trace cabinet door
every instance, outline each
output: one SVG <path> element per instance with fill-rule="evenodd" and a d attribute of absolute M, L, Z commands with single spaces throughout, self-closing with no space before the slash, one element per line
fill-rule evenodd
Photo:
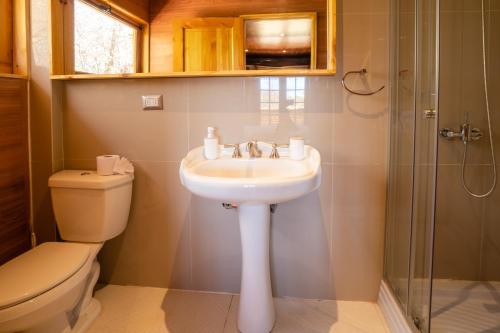
<path fill-rule="evenodd" d="M 243 49 L 242 20 L 239 18 L 195 18 L 193 19 L 177 19 L 174 23 L 174 71 L 222 71 L 243 69 Z"/>
<path fill-rule="evenodd" d="M 0 79 L 0 201 L 0 265 L 5 262 L 28 250 L 30 246 L 29 219 L 29 185 L 28 152 L 27 111 L 27 89 L 25 80 L 9 79 Z"/>

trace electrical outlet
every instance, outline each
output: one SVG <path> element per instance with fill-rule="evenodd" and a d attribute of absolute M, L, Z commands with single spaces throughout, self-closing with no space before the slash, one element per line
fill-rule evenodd
<path fill-rule="evenodd" d="M 163 110 L 163 99 L 162 95 L 144 95 L 146 96 L 142 96 L 142 104 L 143 110 Z"/>

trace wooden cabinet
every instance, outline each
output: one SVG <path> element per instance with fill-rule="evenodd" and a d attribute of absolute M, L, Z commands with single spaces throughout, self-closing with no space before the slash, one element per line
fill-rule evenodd
<path fill-rule="evenodd" d="M 0 264 L 5 262 L 28 250 L 30 246 L 29 217 L 29 184 L 27 110 L 27 80 L 0 78 Z"/>
<path fill-rule="evenodd" d="M 174 71 L 218 71 L 237 70 L 244 69 L 243 60 L 243 35 L 242 22 L 241 18 L 195 18 L 193 19 L 178 19 L 174 21 L 173 53 L 174 55 Z"/>

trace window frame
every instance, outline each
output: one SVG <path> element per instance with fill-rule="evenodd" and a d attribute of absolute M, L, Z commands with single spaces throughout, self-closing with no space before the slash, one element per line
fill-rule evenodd
<path fill-rule="evenodd" d="M 75 0 L 51 0 L 52 50 L 51 71 L 51 75 L 91 74 L 83 72 L 76 72 L 74 61 L 75 57 L 74 50 L 74 4 Z M 135 71 L 126 74 L 147 73 L 149 69 L 149 23 L 137 16 L 120 7 L 112 1 L 104 0 L 79 0 L 101 11 L 105 14 L 117 20 L 134 28 L 136 32 L 134 52 L 134 67 Z"/>

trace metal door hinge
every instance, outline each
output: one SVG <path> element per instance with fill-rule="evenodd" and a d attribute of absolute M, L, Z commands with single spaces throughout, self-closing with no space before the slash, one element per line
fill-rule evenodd
<path fill-rule="evenodd" d="M 436 118 L 437 112 L 435 109 L 426 109 L 422 112 L 424 113 L 424 118 L 432 119 Z"/>

